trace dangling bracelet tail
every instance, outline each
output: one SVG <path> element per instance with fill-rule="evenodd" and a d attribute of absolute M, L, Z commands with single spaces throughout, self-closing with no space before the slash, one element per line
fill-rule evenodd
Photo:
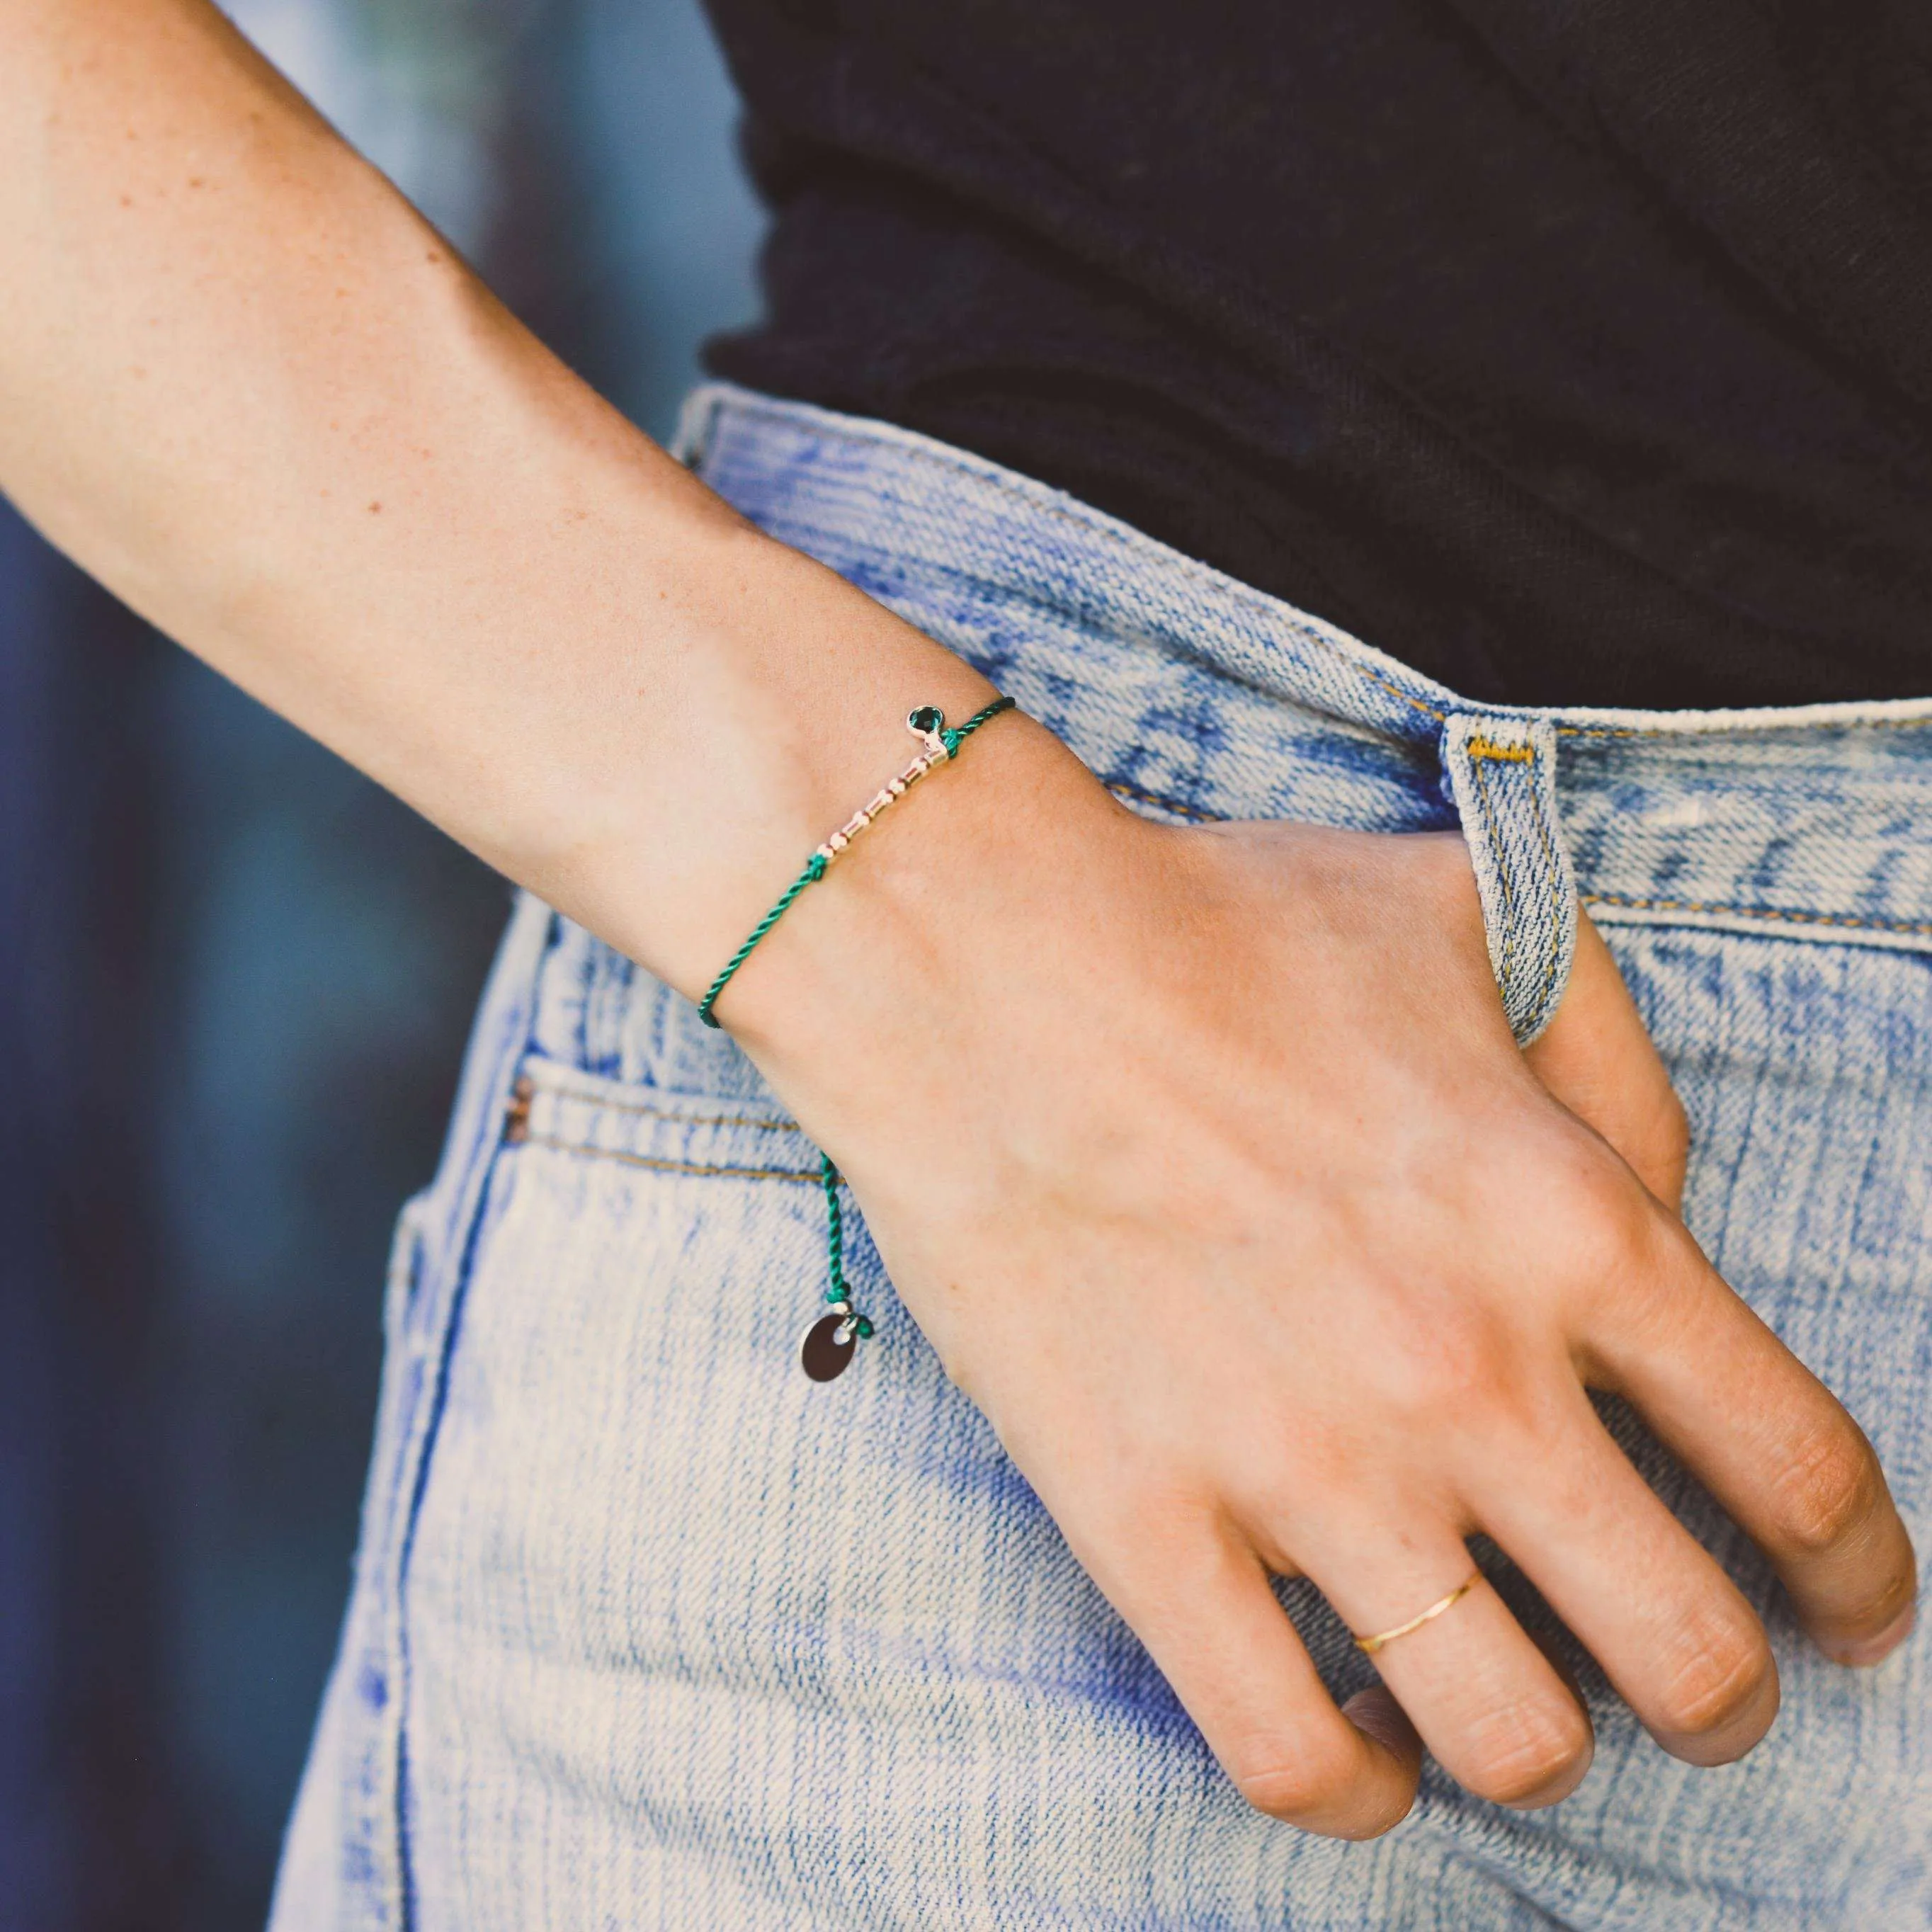
<path fill-rule="evenodd" d="M 922 743 L 920 754 L 813 853 L 804 867 L 712 981 L 699 1001 L 699 1017 L 710 1028 L 719 1027 L 715 1010 L 718 998 L 752 953 L 806 888 L 818 881 L 857 836 L 928 772 L 956 758 L 964 742 L 992 718 L 1015 707 L 1013 698 L 1001 696 L 956 728 L 946 726 L 943 711 L 934 706 L 919 706 L 907 716 L 908 729 Z M 850 1361 L 856 1340 L 871 1336 L 874 1324 L 854 1307 L 843 1270 L 843 1234 L 838 1172 L 830 1156 L 821 1154 L 821 1177 L 828 1214 L 828 1286 L 824 1298 L 833 1311 L 812 1325 L 801 1344 L 801 1365 L 813 1380 L 826 1381 L 837 1376 Z"/>

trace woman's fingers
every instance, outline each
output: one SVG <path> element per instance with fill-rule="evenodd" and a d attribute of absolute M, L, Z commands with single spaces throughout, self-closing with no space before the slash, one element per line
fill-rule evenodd
<path fill-rule="evenodd" d="M 1612 1281 L 1592 1283 L 1588 1342 L 1598 1382 L 1627 1394 L 1772 1560 L 1802 1619 L 1828 1654 L 1850 1664 L 1877 1661 L 1910 1629 L 1916 1589 L 1914 1554 L 1871 1447 L 1841 1406 L 1714 1272 L 1672 1216 L 1648 1216 L 1641 1238 L 1627 1245 Z M 1546 1090 L 1609 1142 L 1666 1207 L 1678 1205 L 1687 1143 L 1682 1109 L 1602 939 L 1586 916 L 1580 922 L 1575 976 L 1554 1022 L 1527 1056 Z"/>
<path fill-rule="evenodd" d="M 1088 1567 L 1144 1642 L 1243 1796 L 1258 1809 L 1312 1832 L 1349 1839 L 1374 1837 L 1400 1822 L 1414 1802 L 1420 1747 L 1400 1712 L 1378 1700 L 1350 1700 L 1360 1720 L 1352 1723 L 1328 1694 L 1290 1621 L 1274 1596 L 1262 1563 L 1232 1529 L 1204 1520 L 1195 1530 L 1168 1523 L 1157 1556 L 1138 1544 L 1130 1565 L 1115 1566 L 1082 1552 Z"/>
<path fill-rule="evenodd" d="M 1849 1664 L 1877 1661 L 1910 1630 L 1916 1586 L 1913 1552 L 1869 1444 L 1835 1400 L 1706 1264 L 1680 1229 L 1657 1237 L 1664 1258 L 1648 1283 L 1630 1280 L 1603 1301 L 1604 1338 L 1600 1352 L 1612 1382 L 1642 1408 L 1660 1435 L 1695 1469 L 1776 1564 L 1802 1618 L 1828 1653 Z M 1526 1056 L 1546 1089 L 1615 1148 L 1656 1198 L 1674 1210 L 1680 1202 L 1688 1142 L 1682 1110 L 1600 934 L 1580 915 L 1573 980 L 1554 1022 Z"/>
<path fill-rule="evenodd" d="M 1600 1379 L 1632 1400 L 1661 1439 L 1688 1465 L 1772 1562 L 1803 1623 L 1827 1654 L 1846 1664 L 1875 1663 L 1910 1630 L 1917 1588 L 1915 1554 L 1872 1447 L 1842 1406 L 1714 1272 L 1679 1226 L 1658 1214 L 1653 1229 L 1654 1258 L 1643 1277 L 1601 1298 L 1588 1335 Z"/>
<path fill-rule="evenodd" d="M 1439 1612 L 1374 1652 L 1376 1668 L 1438 1762 L 1468 1790 L 1498 1804 L 1528 1808 L 1553 1803 L 1573 1790 L 1587 1771 L 1594 1744 L 1589 1720 L 1580 1702 L 1486 1581 L 1480 1579 Z M 1308 1572 L 1358 1636 L 1371 1637 L 1399 1628 L 1444 1600 L 1473 1574 L 1474 1565 L 1465 1546 L 1444 1527 L 1398 1536 L 1384 1522 L 1365 1525 L 1336 1544 L 1334 1574 L 1311 1564 Z"/>
<path fill-rule="evenodd" d="M 1568 988 L 1548 1028 L 1526 1051 L 1526 1059 L 1547 1091 L 1612 1145 L 1653 1195 L 1674 1211 L 1680 1208 L 1689 1147 L 1685 1113 L 1612 956 L 1592 921 L 1580 909 L 1574 959 Z"/>
<path fill-rule="evenodd" d="M 1505 1459 L 1472 1487 L 1471 1502 L 1484 1526 L 1509 1552 L 1597 1661 L 1656 1740 L 1676 1756 L 1700 1765 L 1730 1762 L 1750 1750 L 1768 1730 L 1778 1706 L 1778 1679 L 1768 1643 L 1754 1613 L 1722 1569 L 1680 1524 L 1618 1449 L 1579 1389 L 1571 1416 L 1544 1430 L 1534 1454 Z"/>

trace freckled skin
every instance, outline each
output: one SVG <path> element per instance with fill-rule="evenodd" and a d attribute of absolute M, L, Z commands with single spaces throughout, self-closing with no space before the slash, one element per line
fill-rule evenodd
<path fill-rule="evenodd" d="M 902 1295 L 1256 1805 L 1311 1829 L 1358 1838 L 1388 1828 L 1409 1805 L 1424 1743 L 1469 1788 L 1504 1804 L 1550 1802 L 1584 1774 L 1591 1738 L 1575 1696 L 1486 1585 L 1376 1656 L 1384 1684 L 1335 1708 L 1268 1587 L 1270 1570 L 1312 1576 L 1358 1631 L 1391 1628 L 1462 1580 L 1472 1529 L 1493 1535 L 1537 1582 L 1666 1749 L 1699 1764 L 1737 1756 L 1763 1733 L 1778 1697 L 1763 1634 L 1724 1574 L 1642 1484 L 1596 1421 L 1585 1384 L 1626 1394 L 1763 1547 L 1831 1654 L 1871 1662 L 1910 1624 L 1912 1555 L 1868 1444 L 1839 1407 L 1714 1276 L 1677 1221 L 1683 1118 L 1611 963 L 1586 922 L 1573 982 L 1548 1035 L 1523 1055 L 1503 1018 L 1460 843 L 1269 825 L 1172 828 L 1129 815 L 1042 728 L 1016 716 L 980 734 L 971 757 L 908 794 L 734 981 L 721 1016 L 851 1182 Z M 812 849 L 904 763 L 903 719 L 922 703 L 965 718 L 995 695 L 979 673 L 832 574 L 754 531 L 545 352 L 203 0 L 0 0 L 0 489 L 135 609 L 587 928 L 694 998 Z"/>

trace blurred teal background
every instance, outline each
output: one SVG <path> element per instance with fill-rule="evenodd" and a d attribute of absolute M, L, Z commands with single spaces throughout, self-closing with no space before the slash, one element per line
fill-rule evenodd
<path fill-rule="evenodd" d="M 262 1923 L 278 1842 L 342 1610 L 376 1383 L 381 1267 L 395 1209 L 431 1172 L 469 1014 L 508 902 L 503 884 L 385 795 L 148 632 L 61 561 L 0 505 L 0 1037 L 8 1103 L 0 1109 L 0 1932 L 226 1932 Z M 652 433 L 668 433 L 705 334 L 751 316 L 760 218 L 736 161 L 734 100 L 694 0 L 239 0 L 236 19 L 356 143 L 391 172 L 552 346 Z"/>

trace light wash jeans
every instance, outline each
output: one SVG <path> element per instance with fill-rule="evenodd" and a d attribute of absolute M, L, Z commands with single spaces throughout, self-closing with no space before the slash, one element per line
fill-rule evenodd
<path fill-rule="evenodd" d="M 822 1290 L 824 1224 L 812 1149 L 728 1036 L 610 950 L 527 898 L 518 910 L 483 1006 L 442 1172 L 403 1216 L 388 1292 L 388 1360 L 352 1607 L 284 1858 L 274 1932 L 589 1932 L 589 1928 L 1843 1928 L 1932 1927 L 1932 1669 L 1924 1631 L 1876 1671 L 1837 1669 L 1808 1646 L 1755 1551 L 1626 1412 L 1610 1411 L 1629 1453 L 1762 1611 L 1779 1653 L 1785 1708 L 1766 1743 L 1738 1766 L 1696 1771 L 1662 1754 L 1567 1639 L 1599 1736 L 1595 1766 L 1580 1792 L 1550 1811 L 1515 1815 L 1471 1798 L 1431 1769 L 1412 1818 L 1373 1844 L 1318 1840 L 1252 1813 L 892 1294 L 855 1215 L 848 1263 L 880 1333 L 836 1384 L 808 1384 L 794 1351 Z M 1051 490 L 910 434 L 726 390 L 704 391 L 687 417 L 688 457 L 723 495 L 976 663 L 1137 809 L 1180 820 L 1276 815 L 1397 832 L 1463 824 L 1477 861 L 1499 983 L 1525 1039 L 1561 997 L 1579 891 L 1609 938 L 1694 1123 L 1688 1220 L 1724 1274 L 1849 1404 L 1875 1440 L 1921 1549 L 1932 1529 L 1932 702 L 1737 714 L 1529 713 L 1466 704 L 1398 664 Z M 1301 1586 L 1282 1592 L 1338 1696 L 1370 1673 L 1321 1600 Z M 1550 1619 L 1504 1559 L 1483 1562 L 1528 1622 Z"/>

